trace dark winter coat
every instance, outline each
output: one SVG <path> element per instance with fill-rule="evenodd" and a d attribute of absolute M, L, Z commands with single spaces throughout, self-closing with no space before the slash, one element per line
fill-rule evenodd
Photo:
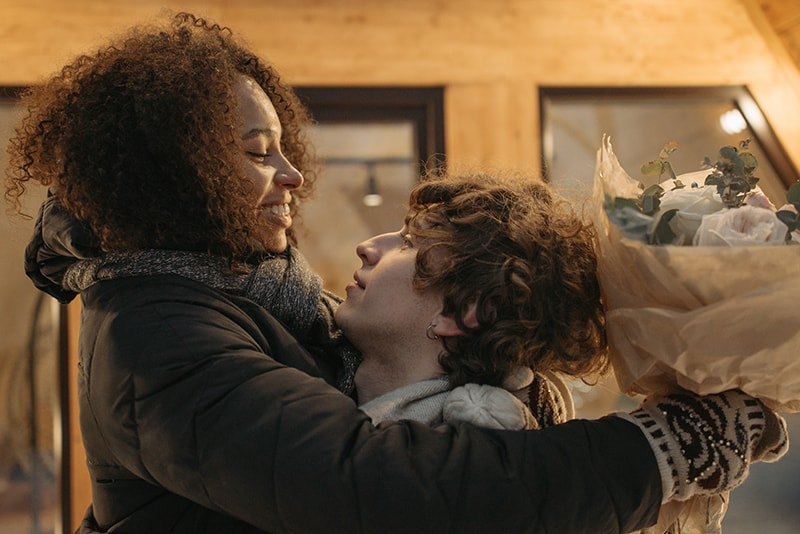
<path fill-rule="evenodd" d="M 660 501 L 660 477 L 648 445 L 638 428 L 615 417 L 595 422 L 578 421 L 537 432 L 507 432 L 394 423 L 374 428 L 352 400 L 313 375 L 329 377 L 269 314 L 249 301 L 228 296 L 174 275 L 140 279 L 132 278 L 100 283 L 84 292 L 79 377 L 81 425 L 92 481 L 95 518 L 100 531 L 142 533 L 245 532 L 354 533 L 485 532 L 598 533 L 631 531 L 655 520 Z"/>

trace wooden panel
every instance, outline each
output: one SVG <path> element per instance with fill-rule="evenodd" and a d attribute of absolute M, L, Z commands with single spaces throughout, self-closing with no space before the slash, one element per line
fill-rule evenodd
<path fill-rule="evenodd" d="M 766 17 L 774 28 L 777 34 L 781 34 L 800 26 L 800 3 L 796 0 L 758 0 L 759 7 L 763 10 Z"/>
<path fill-rule="evenodd" d="M 92 48 L 108 36 L 130 24 L 152 18 L 160 13 L 162 4 L 173 9 L 190 8 L 226 23 L 260 52 L 277 63 L 293 83 L 304 85 L 338 84 L 430 84 L 482 82 L 493 80 L 542 78 L 550 86 L 574 81 L 652 84 L 661 85 L 691 80 L 696 84 L 738 82 L 763 70 L 763 45 L 736 0 L 675 0 L 668 2 L 657 0 L 562 0 L 554 3 L 531 0 L 505 0 L 488 10 L 484 0 L 409 0 L 401 3 L 355 0 L 303 0 L 255 3 L 244 0 L 218 0 L 201 3 L 171 0 L 109 3 L 104 0 L 84 0 L 80 3 L 55 0 L 5 0 L 0 11 L 0 62 L 4 67 L 0 84 L 22 85 L 33 83 L 57 67 L 66 58 Z"/>
<path fill-rule="evenodd" d="M 800 66 L 800 3 L 796 0 L 759 0 L 758 4 L 765 17 L 769 25 L 776 35 L 796 66 Z"/>
<path fill-rule="evenodd" d="M 763 111 L 778 138 L 797 168 L 800 161 L 800 102 L 800 71 L 764 13 L 755 0 L 739 0 L 767 49 L 767 53 L 761 62 L 771 65 L 769 69 L 764 71 L 758 76 L 753 76 L 747 84 L 756 101 Z"/>
<path fill-rule="evenodd" d="M 230 26 L 261 54 L 275 62 L 291 84 L 313 86 L 358 85 L 399 85 L 465 87 L 493 84 L 517 87 L 594 85 L 598 86 L 749 85 L 795 162 L 800 161 L 800 129 L 800 101 L 800 91 L 796 91 L 797 66 L 790 61 L 793 72 L 789 72 L 750 14 L 764 4 L 782 22 L 795 4 L 794 0 L 674 0 L 565 0 L 546 2 L 531 0 L 506 0 L 488 7 L 483 0 L 408 0 L 402 3 L 373 0 L 295 0 L 291 2 L 254 2 L 247 0 L 142 0 L 138 2 L 109 3 L 104 0 L 5 0 L 0 6 L 0 85 L 24 85 L 36 83 L 70 57 L 99 45 L 110 35 L 134 23 L 158 17 L 164 6 L 172 10 L 191 9 Z M 536 119 L 536 105 L 508 113 L 514 105 L 497 100 L 498 109 L 467 121 L 465 116 L 457 119 L 474 131 L 482 119 L 495 126 L 503 115 L 510 119 L 490 142 L 495 160 L 510 154 L 514 166 L 529 159 L 522 154 L 528 141 L 508 130 L 529 128 Z M 452 118 L 468 110 L 447 109 Z M 467 136 L 472 132 L 448 132 L 448 135 Z M 501 140 L 506 137 L 517 146 L 508 146 Z"/>
<path fill-rule="evenodd" d="M 58 532 L 70 533 L 76 530 L 91 500 L 90 478 L 86 467 L 86 459 L 79 428 L 79 419 L 77 398 L 78 340 L 81 306 L 78 298 L 71 303 L 61 308 L 61 379 L 59 384 L 61 401 L 60 414 L 60 434 L 61 448 L 59 462 L 59 481 L 60 499 L 59 503 Z"/>
<path fill-rule="evenodd" d="M 538 174 L 541 164 L 538 136 L 538 97 L 536 87 L 527 83 L 498 83 L 448 86 L 445 95 L 445 127 L 448 164 L 454 167 L 511 167 Z M 523 116 L 527 120 L 518 120 Z"/>
<path fill-rule="evenodd" d="M 69 436 L 71 444 L 70 453 L 71 476 L 70 485 L 71 503 L 70 514 L 71 532 L 77 528 L 91 500 L 90 478 L 86 467 L 86 459 L 78 422 L 79 418 L 77 398 L 77 386 L 78 360 L 77 343 L 80 319 L 80 301 L 77 299 L 69 305 L 69 331 L 72 342 L 68 360 L 70 364 L 69 374 L 70 390 L 70 413 L 71 423 Z"/>

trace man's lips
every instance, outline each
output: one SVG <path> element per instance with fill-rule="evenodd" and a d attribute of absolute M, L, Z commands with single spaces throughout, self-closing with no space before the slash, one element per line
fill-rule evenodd
<path fill-rule="evenodd" d="M 355 272 L 353 278 L 356 286 L 362 289 L 364 288 L 364 285 L 361 280 L 358 274 L 358 272 Z"/>

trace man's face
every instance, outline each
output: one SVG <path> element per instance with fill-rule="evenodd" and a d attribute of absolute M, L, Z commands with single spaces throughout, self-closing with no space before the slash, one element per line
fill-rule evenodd
<path fill-rule="evenodd" d="M 337 323 L 351 342 L 363 352 L 378 350 L 410 336 L 425 336 L 426 328 L 441 307 L 441 297 L 430 292 L 421 293 L 413 288 L 413 281 L 417 251 L 412 237 L 404 226 L 400 231 L 376 236 L 357 245 L 356 251 L 363 265 L 354 273 L 354 282 L 346 287 L 346 298 L 334 314 Z"/>

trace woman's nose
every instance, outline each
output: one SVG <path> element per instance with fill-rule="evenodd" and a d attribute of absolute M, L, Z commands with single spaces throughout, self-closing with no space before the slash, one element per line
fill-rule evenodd
<path fill-rule="evenodd" d="M 282 158 L 282 164 L 276 171 L 273 181 L 282 186 L 288 189 L 297 189 L 301 187 L 304 181 L 304 179 L 300 171 L 293 166 L 283 155 Z"/>

